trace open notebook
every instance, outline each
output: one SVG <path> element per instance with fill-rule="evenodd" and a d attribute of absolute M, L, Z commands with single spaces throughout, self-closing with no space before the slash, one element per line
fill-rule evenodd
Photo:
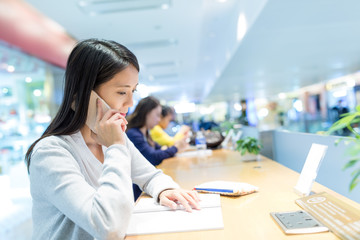
<path fill-rule="evenodd" d="M 194 209 L 192 213 L 186 212 L 180 204 L 177 210 L 171 210 L 170 208 L 159 205 L 153 198 L 141 198 L 134 209 L 127 232 L 127 235 L 136 235 L 162 233 L 178 232 L 217 229 L 223 229 L 224 227 L 223 223 L 220 199 L 220 195 L 216 194 L 200 194 L 201 201 L 200 202 L 201 210 L 196 210 Z"/>

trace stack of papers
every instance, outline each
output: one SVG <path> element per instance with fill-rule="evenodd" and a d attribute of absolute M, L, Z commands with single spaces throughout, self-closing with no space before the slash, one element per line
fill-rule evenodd
<path fill-rule="evenodd" d="M 247 183 L 238 182 L 224 181 L 210 181 L 212 182 L 208 182 L 195 186 L 194 189 L 200 192 L 209 193 L 217 193 L 222 195 L 235 196 L 240 196 L 249 194 L 258 191 L 258 187 L 252 185 Z"/>
<path fill-rule="evenodd" d="M 162 233 L 178 232 L 217 229 L 223 229 L 224 227 L 223 223 L 220 199 L 220 195 L 216 194 L 200 194 L 201 199 L 200 204 L 201 210 L 194 209 L 192 213 L 186 212 L 183 206 L 178 204 L 178 210 L 173 210 L 167 207 L 159 205 L 154 198 L 141 198 L 134 209 L 127 232 L 127 235 L 136 235 Z"/>

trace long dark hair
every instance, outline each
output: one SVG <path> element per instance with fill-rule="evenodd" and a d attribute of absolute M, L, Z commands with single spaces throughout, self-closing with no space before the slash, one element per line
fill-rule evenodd
<path fill-rule="evenodd" d="M 78 42 L 68 58 L 65 75 L 65 83 L 63 100 L 58 112 L 50 124 L 40 138 L 33 143 L 28 150 L 25 157 L 27 164 L 28 172 L 30 164 L 32 152 L 36 144 L 42 139 L 49 136 L 53 136 L 66 135 L 74 133 L 84 126 L 86 121 L 91 90 L 108 81 L 121 71 L 131 64 L 139 71 L 139 65 L 136 56 L 124 46 L 113 41 L 94 39 L 90 39 Z M 73 101 L 75 104 L 75 112 L 71 107 Z"/>
<path fill-rule="evenodd" d="M 160 104 L 159 100 L 152 96 L 148 96 L 140 100 L 136 107 L 134 111 L 128 118 L 128 122 L 127 129 L 136 128 L 140 128 L 144 126 L 145 126 L 146 121 L 146 117 L 148 113 L 157 107 L 161 105 Z"/>

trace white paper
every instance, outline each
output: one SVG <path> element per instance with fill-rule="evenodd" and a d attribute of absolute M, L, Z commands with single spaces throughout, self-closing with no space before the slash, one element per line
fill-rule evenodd
<path fill-rule="evenodd" d="M 207 149 L 205 150 L 201 150 L 187 151 L 180 153 L 176 154 L 176 157 L 195 157 L 206 156 L 210 156 L 212 155 L 212 151 L 211 149 Z"/>
<path fill-rule="evenodd" d="M 136 204 L 133 212 L 136 213 L 148 212 L 167 211 L 175 211 L 170 208 L 165 206 L 160 205 L 154 198 L 141 198 L 137 204 Z M 216 207 L 221 207 L 220 200 L 220 195 L 218 194 L 199 194 L 201 200 L 199 204 L 201 208 Z M 182 205 L 178 205 L 177 211 L 178 210 L 184 210 L 184 208 Z"/>
<path fill-rule="evenodd" d="M 152 234 L 161 233 L 178 232 L 215 229 L 223 229 L 224 227 L 222 216 L 222 213 L 220 201 L 220 196 L 217 194 L 201 194 L 202 203 L 203 207 L 199 210 L 193 210 L 191 214 L 182 209 L 169 211 L 168 208 L 160 206 L 151 198 L 142 198 L 137 204 L 132 215 L 129 226 L 127 231 L 127 235 L 133 235 Z"/>

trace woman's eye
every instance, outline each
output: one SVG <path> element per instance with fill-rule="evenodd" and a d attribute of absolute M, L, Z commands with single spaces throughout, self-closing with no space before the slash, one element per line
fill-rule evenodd
<path fill-rule="evenodd" d="M 132 89 L 132 93 L 136 92 L 137 90 L 138 89 L 134 89 L 133 91 Z"/>
<path fill-rule="evenodd" d="M 118 92 L 118 94 L 122 95 L 126 95 L 126 92 Z"/>

